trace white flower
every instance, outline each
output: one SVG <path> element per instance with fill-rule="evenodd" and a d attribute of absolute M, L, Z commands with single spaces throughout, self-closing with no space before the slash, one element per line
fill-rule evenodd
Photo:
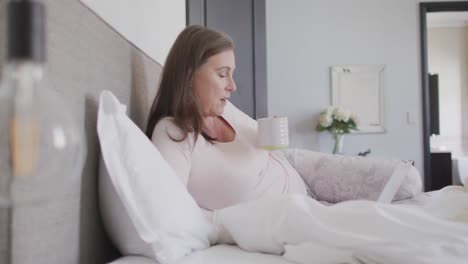
<path fill-rule="evenodd" d="M 352 113 L 348 110 L 344 110 L 343 115 L 343 122 L 348 122 L 350 118 L 351 114 Z"/>
<path fill-rule="evenodd" d="M 334 120 L 335 118 L 337 121 L 341 121 L 343 120 L 344 112 L 341 108 L 338 107 L 338 109 L 337 107 L 333 113 Z"/>
<path fill-rule="evenodd" d="M 327 114 L 327 112 L 326 112 L 322 114 L 321 113 L 319 120 L 320 127 L 321 126 L 325 128 L 331 126 L 333 120 L 331 115 Z"/>
<path fill-rule="evenodd" d="M 351 112 L 348 110 L 343 109 L 338 107 L 334 110 L 333 115 L 334 119 L 338 120 L 336 121 L 348 122 L 351 115 Z"/>
<path fill-rule="evenodd" d="M 341 108 L 338 108 L 338 107 L 334 109 L 333 114 L 333 118 L 339 121 L 341 120 Z"/>
<path fill-rule="evenodd" d="M 336 107 L 330 106 L 320 113 L 319 119 L 316 128 L 317 131 L 327 131 L 334 134 L 348 133 L 352 130 L 357 130 L 356 126 L 357 122 L 357 116 L 349 110 L 340 107 Z"/>

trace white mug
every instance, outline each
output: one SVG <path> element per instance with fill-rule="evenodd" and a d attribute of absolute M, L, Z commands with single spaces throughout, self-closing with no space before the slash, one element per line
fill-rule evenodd
<path fill-rule="evenodd" d="M 288 121 L 287 117 L 274 117 L 272 118 L 262 118 L 257 120 L 258 126 L 258 131 L 257 142 L 259 147 L 269 150 L 273 150 L 287 148 L 289 145 Z"/>

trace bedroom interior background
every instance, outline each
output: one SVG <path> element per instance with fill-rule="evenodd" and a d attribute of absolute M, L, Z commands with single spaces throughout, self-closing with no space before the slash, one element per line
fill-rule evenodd
<path fill-rule="evenodd" d="M 118 254 L 106 238 L 100 222 L 96 195 L 96 179 L 98 164 L 98 152 L 95 126 L 98 94 L 103 89 L 112 90 L 129 108 L 130 115 L 140 127 L 144 122 L 144 115 L 149 107 L 148 99 L 154 95 L 160 72 L 162 67 L 128 42 L 77 1 L 71 0 L 56 1 L 42 0 L 49 6 L 49 58 L 47 82 L 72 101 L 70 107 L 80 113 L 80 122 L 87 128 L 88 154 L 81 184 L 63 200 L 47 206 L 15 211 L 15 223 L 10 230 L 4 229 L 5 212 L 0 210 L 0 257 L 5 249 L 2 238 L 9 231 L 16 237 L 13 254 L 17 263 L 102 263 Z M 403 46 L 407 53 L 396 54 L 402 47 L 389 44 L 394 56 L 391 62 L 404 68 L 394 68 L 388 81 L 395 89 L 387 99 L 392 104 L 400 98 L 399 94 L 405 94 L 403 101 L 405 107 L 414 113 L 415 124 L 407 127 L 402 118 L 406 117 L 404 109 L 391 114 L 391 126 L 396 132 L 385 136 L 390 144 L 383 143 L 382 136 L 369 137 L 367 141 L 376 146 L 377 155 L 396 156 L 414 158 L 420 170 L 422 162 L 419 111 L 420 101 L 419 97 L 417 31 L 417 0 L 384 1 L 356 0 L 336 11 L 337 1 L 298 1 L 293 5 L 272 0 L 267 3 L 268 81 L 271 96 L 268 103 L 270 108 L 290 115 L 292 145 L 309 148 L 328 149 L 326 141 L 319 143 L 319 137 L 313 133 L 312 108 L 321 109 L 328 96 L 328 88 L 325 69 L 333 61 L 342 62 L 346 47 L 342 39 L 347 37 L 349 32 L 338 27 L 344 25 L 339 21 L 352 21 L 360 17 L 361 13 L 345 13 L 357 5 L 367 6 L 363 10 L 370 15 L 366 19 L 373 22 L 371 34 L 358 30 L 361 37 L 366 36 L 373 40 L 383 28 L 397 33 L 391 36 L 384 36 L 384 45 L 399 37 L 403 37 Z M 283 102 L 283 87 L 297 87 L 295 97 L 291 99 L 299 109 Z M 310 32 L 309 25 L 314 25 L 314 35 L 308 35 L 306 41 L 297 47 L 292 46 L 292 41 L 298 37 L 300 32 Z M 305 10 L 336 10 L 326 18 L 321 14 L 301 13 Z M 333 36 L 329 35 L 316 25 L 323 25 L 324 20 L 327 27 L 337 29 Z M 321 39 L 332 36 L 336 40 L 325 50 Z M 387 10 L 394 10 L 402 17 L 401 24 L 394 25 L 394 16 Z M 355 50 L 355 57 L 365 57 L 366 44 Z M 314 65 L 304 65 L 296 62 L 304 57 L 314 61 Z M 0 0 L 0 19 L 5 19 L 4 0 Z M 361 19 L 357 19 L 357 29 L 369 28 Z M 352 148 L 356 150 L 362 150 L 362 141 L 356 140 Z M 0 41 L 4 39 L 4 23 L 0 23 Z M 279 26 L 273 17 L 282 16 L 284 24 Z M 395 143 L 395 137 L 407 136 L 406 141 Z M 291 73 L 288 69 L 297 69 L 298 65 L 305 70 Z M 370 53 L 378 56 L 379 49 L 370 48 Z M 311 76 L 310 72 L 316 73 L 312 78 L 302 79 L 297 76 Z M 55 254 L 44 254 L 53 247 Z M 32 216 L 37 220 L 34 224 L 29 221 Z M 315 50 L 308 50 L 306 45 L 312 45 Z M 326 50 L 334 50 L 332 54 L 322 52 Z M 280 52 L 285 49 L 289 51 L 287 55 Z M 311 83 L 319 89 L 311 90 Z M 398 147 L 393 150 L 388 149 L 390 145 Z M 351 39 L 355 42 L 361 43 L 359 39 Z M 319 42 L 310 42 L 317 38 Z M 404 129 L 396 131 L 402 125 Z M 404 81 L 397 81 L 397 77 Z"/>

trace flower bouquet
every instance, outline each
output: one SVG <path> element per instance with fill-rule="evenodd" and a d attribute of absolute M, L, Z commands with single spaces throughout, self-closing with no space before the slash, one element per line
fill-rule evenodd
<path fill-rule="evenodd" d="M 347 109 L 343 109 L 339 107 L 328 107 L 327 109 L 320 113 L 319 121 L 316 127 L 316 131 L 320 132 L 327 131 L 333 135 L 335 142 L 333 150 L 333 154 L 337 154 L 342 152 L 342 143 L 343 135 L 351 132 L 351 130 L 358 130 L 357 125 L 357 120 L 356 116 Z"/>

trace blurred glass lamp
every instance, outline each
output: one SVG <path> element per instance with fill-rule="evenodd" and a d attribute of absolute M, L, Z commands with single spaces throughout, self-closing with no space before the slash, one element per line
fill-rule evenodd
<path fill-rule="evenodd" d="M 10 0 L 7 5 L 8 18 L 7 35 L 7 49 L 0 89 L 0 208 L 29 206 L 64 195 L 79 182 L 81 170 L 84 162 L 86 150 L 83 129 L 83 125 L 80 126 L 65 101 L 61 99 L 57 92 L 42 85 L 43 72 L 46 59 L 45 30 L 45 8 L 42 3 L 29 0 Z"/>

